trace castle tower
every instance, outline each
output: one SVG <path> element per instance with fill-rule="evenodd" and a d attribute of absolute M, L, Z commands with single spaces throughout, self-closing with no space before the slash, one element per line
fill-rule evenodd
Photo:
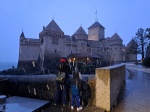
<path fill-rule="evenodd" d="M 24 61 L 25 59 L 24 52 L 24 48 L 25 42 L 24 41 L 26 40 L 23 30 L 20 36 L 19 45 L 19 61 Z"/>
<path fill-rule="evenodd" d="M 105 32 L 105 28 L 97 21 L 95 23 L 88 28 L 88 40 L 92 40 L 99 41 L 104 39 Z"/>
<path fill-rule="evenodd" d="M 31 66 L 29 68 L 29 65 L 32 65 L 33 62 L 34 66 L 32 66 L 34 69 L 35 65 L 37 66 L 36 62 L 37 63 L 40 50 L 40 40 L 38 39 L 29 38 L 25 38 L 23 30 L 20 36 L 19 51 L 19 56 L 18 67 L 20 67 L 25 66 L 23 67 L 25 70 L 29 70 Z"/>
<path fill-rule="evenodd" d="M 73 38 L 74 38 L 77 44 L 77 53 L 80 53 L 87 52 L 87 41 L 88 37 L 87 34 L 82 27 L 83 26 L 80 26 L 77 31 L 73 34 Z"/>
<path fill-rule="evenodd" d="M 43 27 L 43 30 L 39 35 L 41 42 L 40 50 L 40 54 L 41 58 L 47 55 L 48 56 L 52 56 L 49 54 L 61 54 L 59 55 L 64 56 L 64 44 L 65 46 L 64 39 L 64 33 L 53 19 L 46 27 Z"/>
<path fill-rule="evenodd" d="M 133 61 L 137 60 L 137 53 L 136 55 L 137 51 L 137 44 L 136 43 L 133 39 L 127 44 L 126 49 L 127 51 L 125 52 L 127 52 L 125 56 L 125 61 Z"/>
<path fill-rule="evenodd" d="M 123 59 L 123 54 L 122 56 L 123 53 L 122 48 L 123 50 L 123 46 L 122 41 L 123 41 L 117 33 L 115 33 L 112 37 L 108 39 L 108 45 L 109 43 L 108 47 L 109 45 L 109 51 L 110 55 L 109 53 L 110 57 L 110 60 L 115 62 L 118 61 L 122 61 Z"/>

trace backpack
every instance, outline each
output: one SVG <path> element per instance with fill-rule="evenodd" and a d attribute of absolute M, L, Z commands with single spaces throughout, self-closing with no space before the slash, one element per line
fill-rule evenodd
<path fill-rule="evenodd" d="M 82 89 L 83 93 L 82 91 L 83 96 L 82 94 L 83 99 L 90 99 L 91 97 L 91 90 L 89 84 L 87 82 L 83 81 L 82 83 L 82 87 L 83 91 Z"/>
<path fill-rule="evenodd" d="M 65 81 L 65 74 L 66 76 L 65 72 L 63 72 L 59 71 L 56 76 L 56 81 L 61 82 L 59 83 L 64 83 Z"/>

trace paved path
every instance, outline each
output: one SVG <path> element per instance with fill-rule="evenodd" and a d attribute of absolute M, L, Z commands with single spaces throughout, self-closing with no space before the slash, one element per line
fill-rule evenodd
<path fill-rule="evenodd" d="M 150 112 L 150 69 L 144 67 L 140 65 L 128 64 L 126 64 L 126 85 L 123 92 L 123 98 L 119 103 L 112 111 L 113 112 Z"/>

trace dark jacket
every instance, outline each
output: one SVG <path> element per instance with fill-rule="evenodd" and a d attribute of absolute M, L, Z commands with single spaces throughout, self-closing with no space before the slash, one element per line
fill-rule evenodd
<path fill-rule="evenodd" d="M 79 74 L 77 73 L 73 73 L 73 77 L 70 81 L 71 94 L 74 95 L 80 95 L 81 89 L 81 81 L 79 77 Z"/>

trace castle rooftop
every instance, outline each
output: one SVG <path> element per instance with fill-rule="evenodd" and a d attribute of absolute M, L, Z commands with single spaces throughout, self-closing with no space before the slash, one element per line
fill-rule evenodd
<path fill-rule="evenodd" d="M 81 25 L 78 29 L 73 35 L 87 35 L 87 34 L 83 28 L 82 27 Z"/>
<path fill-rule="evenodd" d="M 23 30 L 20 36 L 20 37 L 24 37 L 25 38 Z"/>
<path fill-rule="evenodd" d="M 46 27 L 44 30 L 54 31 L 58 32 L 63 33 L 63 32 L 54 20 L 52 20 Z"/>
<path fill-rule="evenodd" d="M 95 23 L 91 25 L 88 29 L 92 28 L 97 27 L 97 26 L 102 28 L 105 29 L 105 27 L 103 27 L 97 20 Z"/>
<path fill-rule="evenodd" d="M 120 36 L 116 33 L 109 39 L 112 40 L 122 40 Z"/>

